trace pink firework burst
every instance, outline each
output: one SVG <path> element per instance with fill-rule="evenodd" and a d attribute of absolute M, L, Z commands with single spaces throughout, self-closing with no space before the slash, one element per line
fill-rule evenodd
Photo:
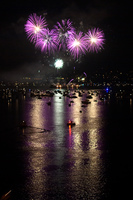
<path fill-rule="evenodd" d="M 53 26 L 55 27 L 55 31 L 57 32 L 60 43 L 59 44 L 59 49 L 62 47 L 64 49 L 66 48 L 67 42 L 71 36 L 75 35 L 75 29 L 72 25 L 72 23 L 69 18 L 68 20 L 64 19 L 66 20 L 62 20 L 61 23 L 57 22 L 57 25 Z"/>
<path fill-rule="evenodd" d="M 35 43 L 37 39 L 39 37 L 39 33 L 40 35 L 45 27 L 46 28 L 47 25 L 46 22 L 45 18 L 44 18 L 40 16 L 38 16 L 34 13 L 33 15 L 30 15 L 25 25 L 25 30 L 27 34 L 27 36 L 31 42 Z"/>
<path fill-rule="evenodd" d="M 79 55 L 81 56 L 81 55 L 86 53 L 87 49 L 86 44 L 86 39 L 84 35 L 83 37 L 83 32 L 79 32 L 79 34 L 75 34 L 75 36 L 70 37 L 70 39 L 68 41 L 67 47 L 69 51 L 70 51 L 74 58 L 74 59 L 78 59 Z"/>
<path fill-rule="evenodd" d="M 92 30 L 88 30 L 87 34 L 85 34 L 85 36 L 87 44 L 88 50 L 93 52 L 97 52 L 103 48 L 104 40 L 105 42 L 104 35 L 103 30 L 102 32 L 99 28 L 95 28 Z"/>
<path fill-rule="evenodd" d="M 56 51 L 59 43 L 58 39 L 58 35 L 55 33 L 54 29 L 50 30 L 47 28 L 48 29 L 44 29 L 38 38 L 35 45 L 36 48 L 40 48 L 42 52 L 49 52 L 50 55 L 51 52 L 54 53 L 55 49 Z"/>

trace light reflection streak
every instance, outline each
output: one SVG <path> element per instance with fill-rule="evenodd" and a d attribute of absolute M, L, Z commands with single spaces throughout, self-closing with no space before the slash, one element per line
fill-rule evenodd
<path fill-rule="evenodd" d="M 76 195 L 78 199 L 80 194 L 83 198 L 84 197 L 95 199 L 98 199 L 98 195 L 99 197 L 103 191 L 104 186 L 105 182 L 102 178 L 103 178 L 104 168 L 102 161 L 100 158 L 101 152 L 98 148 L 98 145 L 100 141 L 101 143 L 101 138 L 99 132 L 99 130 L 101 122 L 100 112 L 102 111 L 102 107 L 97 104 L 97 102 L 94 102 L 92 98 L 91 103 L 91 104 L 89 104 L 83 114 L 87 118 L 81 130 L 76 129 L 76 132 L 73 128 L 74 140 L 74 145 L 73 158 L 75 158 L 75 167 L 71 175 L 71 182 L 75 183 L 76 187 L 73 184 L 73 190 L 75 191 L 75 195 Z M 84 191 L 83 193 L 79 194 L 78 189 L 80 187 L 80 191 Z M 77 172 L 78 170 L 78 174 L 77 176 Z"/>
<path fill-rule="evenodd" d="M 80 114 L 81 106 L 81 98 L 79 97 L 74 99 L 74 103 L 71 104 L 71 118 L 73 119 L 70 119 L 74 121 L 76 125 L 79 125 L 81 122 L 81 115 L 80 117 L 81 113 Z"/>
<path fill-rule="evenodd" d="M 30 180 L 31 188 L 29 189 L 30 193 L 36 194 L 38 193 L 43 194 L 48 187 L 47 186 L 48 179 L 47 174 L 44 169 L 46 167 L 47 169 L 52 162 L 58 168 L 62 169 L 57 171 L 55 175 L 54 172 L 51 176 L 51 182 L 58 179 L 60 176 L 60 182 L 64 181 L 64 177 L 62 177 L 62 172 L 64 176 L 63 168 L 61 168 L 66 162 L 75 164 L 69 168 L 69 177 L 70 185 L 76 199 L 84 197 L 84 199 L 99 199 L 97 198 L 103 191 L 104 183 L 102 178 L 104 171 L 104 167 L 101 159 L 100 158 L 101 152 L 98 148 L 99 141 L 101 140 L 99 133 L 99 125 L 101 122 L 100 112 L 102 111 L 102 107 L 92 100 L 91 104 L 89 104 L 87 108 L 83 109 L 82 115 L 80 112 L 81 106 L 81 98 L 74 99 L 74 102 L 70 108 L 65 105 L 64 98 L 60 99 L 56 94 L 53 98 L 51 107 L 53 110 L 51 119 L 53 119 L 54 126 L 53 131 L 54 135 L 50 138 L 50 134 L 45 135 L 38 132 L 29 134 L 28 138 L 29 152 L 28 164 L 29 170 L 32 174 Z M 41 101 L 35 100 L 36 103 L 33 104 L 33 108 L 30 113 L 32 124 L 34 126 L 35 122 L 37 127 L 41 127 L 44 123 L 43 107 Z M 50 150 L 50 145 L 47 151 L 45 147 L 49 140 L 53 142 L 54 146 L 51 148 L 54 148 L 54 159 L 48 158 Z M 66 122 L 69 115 L 76 124 L 76 126 L 72 127 L 67 127 Z M 67 137 L 68 145 L 64 147 L 64 142 L 66 142 L 66 137 Z M 66 154 L 66 148 L 68 148 L 68 152 Z M 68 161 L 65 160 L 67 154 Z M 67 129 L 67 136 L 65 134 Z M 69 114 L 67 110 L 67 109 L 69 109 Z"/>
<path fill-rule="evenodd" d="M 61 150 L 63 151 L 58 150 L 58 148 L 62 147 L 63 143 L 63 141 L 65 133 L 66 120 L 65 117 L 65 109 L 64 100 L 63 98 L 59 99 L 59 95 L 57 94 L 58 95 L 54 95 L 53 100 L 53 107 L 54 105 L 53 112 L 53 117 L 54 129 L 53 129 L 55 136 L 56 136 L 54 142 L 55 146 L 56 156 L 55 154 L 56 164 L 58 164 L 60 166 L 62 165 L 64 156 L 65 155 L 65 151 Z M 60 171 L 58 175 L 60 176 Z"/>
<path fill-rule="evenodd" d="M 26 166 L 28 166 L 28 170 L 31 174 L 28 183 L 30 185 L 29 190 L 30 195 L 32 198 L 32 194 L 36 195 L 36 199 L 40 199 L 39 198 L 38 194 L 42 194 L 45 192 L 46 188 L 46 176 L 43 169 L 46 164 L 46 159 L 44 151 L 45 142 L 46 142 L 43 137 L 43 134 L 37 133 L 34 129 L 32 130 L 36 132 L 31 132 L 30 136 L 29 134 L 28 137 L 28 143 L 29 152 L 28 163 L 30 163 Z"/>
<path fill-rule="evenodd" d="M 90 143 L 89 141 L 90 152 L 92 152 L 98 148 L 98 136 L 97 131 L 99 130 L 95 129 L 91 129 L 93 130 L 90 130 L 89 135 L 89 139 Z"/>
<path fill-rule="evenodd" d="M 46 175 L 43 169 L 47 164 L 46 161 L 46 154 L 45 150 L 46 142 L 49 142 L 46 140 L 47 134 L 48 133 L 41 132 L 45 127 L 45 116 L 46 112 L 44 108 L 44 105 L 47 103 L 35 98 L 31 103 L 32 106 L 30 108 L 28 104 L 27 107 L 27 120 L 31 119 L 30 120 L 30 127 L 25 130 L 25 135 L 27 130 L 28 131 L 27 138 L 25 144 L 26 148 L 28 148 L 28 152 L 29 152 L 27 159 L 28 164 L 27 165 L 27 171 L 31 174 L 29 178 L 29 180 L 27 180 L 27 185 L 29 185 L 29 190 L 28 190 L 31 197 L 36 194 L 36 199 L 37 199 L 41 198 L 37 195 L 39 194 L 43 194 L 47 188 L 45 184 L 46 184 Z"/>
<path fill-rule="evenodd" d="M 72 148 L 72 134 L 71 125 L 69 125 L 69 148 Z"/>
<path fill-rule="evenodd" d="M 69 125 L 69 135 L 71 138 L 71 125 Z"/>
<path fill-rule="evenodd" d="M 44 123 L 45 119 L 44 115 L 45 111 L 44 109 L 43 111 L 42 102 L 37 99 L 34 99 L 33 103 L 33 107 L 30 112 L 31 122 L 31 126 L 40 128 L 44 128 Z"/>
<path fill-rule="evenodd" d="M 54 116 L 54 124 L 57 125 L 62 125 L 64 121 L 64 100 L 63 99 L 59 99 L 59 97 L 55 95 L 54 100 L 54 106 L 53 104 L 54 108 L 54 114 L 53 112 Z"/>
<path fill-rule="evenodd" d="M 89 117 L 92 118 L 97 118 L 98 116 L 98 107 L 96 102 L 91 102 L 91 104 L 89 104 L 88 108 L 87 106 Z"/>
<path fill-rule="evenodd" d="M 55 94 L 54 98 L 54 102 L 53 107 L 54 105 L 53 111 L 53 115 L 54 127 L 54 131 L 57 136 L 56 139 L 56 143 L 58 144 L 62 144 L 64 135 L 64 132 L 65 118 L 64 103 L 64 99 L 59 99 L 58 95 L 56 96 Z M 61 131 L 61 127 L 62 125 L 62 129 Z"/>
<path fill-rule="evenodd" d="M 35 127 L 42 127 L 40 126 L 41 124 L 40 125 L 41 119 L 41 112 L 42 108 L 41 107 L 40 102 L 37 101 L 37 99 L 35 103 L 34 101 L 34 107 L 31 111 L 31 117 L 32 115 L 31 119 L 32 125 L 33 127 L 37 126 Z"/>

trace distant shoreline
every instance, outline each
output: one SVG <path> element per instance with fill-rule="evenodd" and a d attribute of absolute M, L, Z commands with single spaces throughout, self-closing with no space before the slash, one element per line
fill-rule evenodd
<path fill-rule="evenodd" d="M 24 89 L 29 90 L 29 89 L 34 90 L 54 90 L 59 89 L 57 90 L 63 89 L 68 90 L 66 89 L 73 90 L 88 90 L 99 89 L 103 89 L 103 90 L 107 88 L 109 88 L 109 90 L 117 91 L 120 90 L 124 90 L 133 92 L 133 86 L 129 85 L 125 86 L 119 85 L 121 86 L 81 86 L 77 88 L 75 87 L 71 88 L 73 87 L 59 87 L 48 85 L 42 85 L 44 86 L 38 85 L 34 85 L 36 86 L 30 85 L 22 85 L 24 86 L 20 85 L 22 86 L 18 85 L 19 86 L 11 85 L 3 85 L 5 86 L 0 85 L 0 90 L 7 89 L 7 88 L 13 90 L 11 89 L 18 90 Z"/>

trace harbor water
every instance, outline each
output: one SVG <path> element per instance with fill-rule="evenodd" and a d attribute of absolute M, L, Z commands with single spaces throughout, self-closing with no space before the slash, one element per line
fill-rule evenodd
<path fill-rule="evenodd" d="M 88 90 L 82 91 L 81 97 L 77 91 L 70 91 L 70 96 L 63 96 L 64 89 L 59 91 L 55 91 L 53 96 L 43 96 L 39 98 L 38 96 L 31 96 L 31 91 L 27 91 L 25 95 L 22 92 L 11 98 L 7 98 L 1 95 L 0 102 L 0 177 L 1 182 L 0 195 L 1 196 L 11 190 L 10 199 L 15 200 L 77 200 L 81 199 L 88 200 L 111 200 L 124 198 L 128 200 L 128 196 L 132 194 L 131 184 L 133 180 L 131 176 L 133 167 L 133 145 L 132 141 L 133 129 L 133 111 L 132 98 L 111 98 L 108 94 L 108 98 L 100 98 L 101 90 L 96 90 L 90 91 L 92 97 L 89 104 L 82 104 L 88 95 Z M 25 128 L 18 127 L 22 120 L 26 121 L 27 127 Z M 74 126 L 67 125 L 68 120 L 72 120 L 75 124 Z M 78 98 L 69 98 L 75 96 Z M 50 106 L 47 102 L 51 102 Z"/>

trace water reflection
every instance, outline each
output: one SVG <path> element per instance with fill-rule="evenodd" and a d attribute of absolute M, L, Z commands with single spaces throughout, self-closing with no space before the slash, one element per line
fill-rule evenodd
<path fill-rule="evenodd" d="M 47 188 L 46 183 L 47 177 L 44 168 L 46 168 L 49 162 L 48 161 L 47 156 L 47 152 L 51 147 L 51 141 L 49 137 L 48 132 L 44 132 L 45 127 L 46 129 L 48 118 L 48 111 L 50 111 L 50 107 L 46 104 L 47 100 L 34 98 L 30 101 L 25 102 L 25 107 L 26 111 L 24 114 L 24 119 L 26 119 L 28 126 L 23 132 L 26 138 L 25 139 L 25 151 L 27 151 L 26 158 L 25 156 L 26 167 L 25 171 L 28 175 L 26 180 L 26 184 L 25 184 L 29 199 L 34 199 L 38 200 L 43 199 L 43 193 L 45 193 Z"/>
<path fill-rule="evenodd" d="M 119 185 L 120 187 L 127 182 L 132 170 L 132 165 L 130 161 L 132 157 L 131 145 L 125 139 L 129 139 L 132 134 L 132 99 L 121 100 L 115 102 L 111 98 L 109 105 L 103 102 L 94 94 L 90 104 L 85 107 L 81 107 L 81 101 L 85 99 L 86 91 L 83 96 L 73 99 L 56 94 L 51 98 L 46 98 L 39 99 L 30 97 L 14 99 L 10 103 L 5 99 L 0 99 L 1 123 L 1 132 L 0 136 L 1 140 L 1 172 L 3 187 L 6 191 L 8 186 L 13 191 L 12 200 L 21 200 L 30 199 L 43 200 L 62 199 L 66 200 L 91 199 L 111 199 L 115 186 Z M 20 120 L 26 120 L 28 127 L 22 130 L 17 127 Z M 66 125 L 69 119 L 74 121 L 76 125 L 71 127 Z M 52 105 L 48 106 L 47 103 L 50 99 Z M 43 128 L 51 130 L 46 133 Z M 70 100 L 75 101 L 69 106 Z M 94 99 L 99 100 L 94 102 Z"/>
<path fill-rule="evenodd" d="M 95 196 L 96 194 L 96 197 L 101 196 L 101 193 L 104 191 L 102 190 L 105 183 L 105 180 L 102 179 L 104 175 L 103 176 L 104 171 L 104 167 L 101 158 L 100 160 L 101 152 L 102 151 L 98 150 L 98 144 L 101 139 L 99 135 L 99 130 L 94 128 L 90 130 L 89 139 L 90 143 L 89 144 L 90 148 L 89 152 L 90 164 L 90 180 L 91 184 L 89 188 L 91 193 L 91 195 Z"/>
<path fill-rule="evenodd" d="M 80 98 L 75 98 L 73 101 L 73 103 L 71 103 L 71 107 L 68 109 L 70 110 L 68 114 L 69 115 L 69 119 L 74 121 L 76 125 L 80 125 L 81 123 L 81 119 L 82 119 L 80 111 L 81 109 L 81 100 L 83 100 L 79 97 Z"/>
<path fill-rule="evenodd" d="M 80 128 L 72 128 L 72 132 L 69 128 L 69 136 L 73 134 L 73 144 L 74 142 L 73 148 L 72 157 L 75 161 L 75 166 L 71 172 L 70 174 L 72 186 L 72 189 L 74 193 L 75 197 L 75 199 L 85 198 L 86 199 L 99 199 L 99 195 L 100 197 L 104 191 L 104 185 L 106 181 L 104 179 L 104 166 L 100 157 L 101 156 L 101 152 L 98 147 L 98 146 L 101 141 L 101 137 L 99 133 L 100 128 L 102 128 L 101 118 L 100 117 L 102 110 L 102 106 L 98 106 L 98 103 L 91 100 L 91 104 L 90 104 L 85 108 L 83 110 L 82 115 L 76 111 L 80 108 L 77 106 L 75 110 L 73 108 L 73 115 L 76 115 L 76 120 L 77 124 L 82 122 L 82 124 L 80 124 Z M 78 99 L 76 103 L 80 104 Z"/>
<path fill-rule="evenodd" d="M 42 128 L 44 127 L 43 124 L 45 118 L 43 116 L 45 111 L 44 110 L 44 104 L 43 106 L 42 101 L 38 101 L 38 99 L 34 99 L 34 101 L 32 101 L 32 109 L 30 111 L 30 116 L 31 116 L 30 118 L 31 126 L 36 127 L 42 127 Z"/>
<path fill-rule="evenodd" d="M 69 147 L 68 145 L 69 149 L 72 149 L 73 147 L 73 141 L 72 128 L 70 124 L 69 127 Z"/>
<path fill-rule="evenodd" d="M 59 98 L 60 95 L 56 94 L 51 100 L 51 106 L 47 106 L 48 99 L 37 99 L 35 98 L 29 101 L 25 102 L 25 115 L 30 126 L 25 131 L 23 135 L 26 135 L 24 148 L 27 153 L 25 158 L 26 184 L 26 190 L 31 199 L 41 200 L 42 199 L 60 199 L 60 195 L 65 199 L 93 199 L 97 200 L 104 191 L 105 178 L 104 175 L 104 165 L 101 159 L 101 151 L 98 144 L 101 143 L 101 136 L 98 131 L 102 129 L 103 123 L 101 123 L 101 118 L 103 106 L 100 105 L 91 98 L 91 104 L 84 108 L 81 107 L 81 102 L 84 97 L 79 97 L 74 99 L 74 103 L 71 103 L 70 107 L 68 106 L 70 99 L 65 97 Z M 67 122 L 69 119 L 73 120 L 76 124 L 74 127 L 67 126 Z M 42 129 L 46 128 L 46 127 L 52 131 L 44 133 Z"/>
<path fill-rule="evenodd" d="M 95 129 L 90 129 L 89 136 L 89 142 L 90 152 L 92 152 L 97 149 L 98 145 L 98 138 L 99 140 L 98 135 L 98 130 L 94 128 Z"/>
<path fill-rule="evenodd" d="M 45 144 L 46 146 L 46 141 L 43 135 L 43 133 L 37 131 L 39 130 L 32 128 L 30 129 L 29 127 L 27 139 L 25 144 L 25 148 L 28 148 L 28 155 L 26 159 L 27 161 L 27 165 L 26 163 L 27 168 L 26 170 L 29 175 L 27 179 L 27 181 L 26 185 L 28 189 L 28 196 L 29 194 L 30 198 L 37 199 L 41 199 L 40 194 L 44 194 L 43 193 L 46 189 L 46 175 L 44 172 L 43 168 L 47 165 L 46 160 L 46 155 L 44 149 Z M 30 131 L 30 135 L 29 133 Z"/>
<path fill-rule="evenodd" d="M 53 104 L 54 108 L 53 112 L 54 124 L 57 125 L 63 125 L 64 123 L 64 116 L 65 118 L 64 113 L 64 108 L 65 110 L 64 103 L 64 99 L 59 99 L 59 96 L 57 95 L 55 95 Z"/>

